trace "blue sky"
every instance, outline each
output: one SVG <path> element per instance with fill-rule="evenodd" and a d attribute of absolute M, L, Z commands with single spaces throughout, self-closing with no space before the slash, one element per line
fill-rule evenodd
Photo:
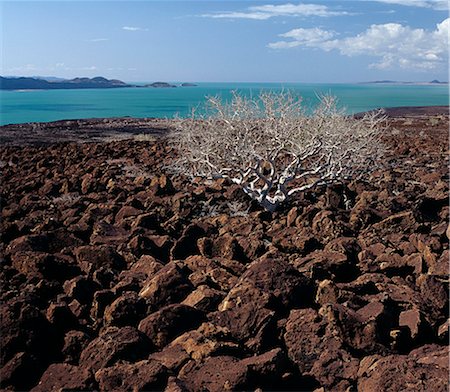
<path fill-rule="evenodd" d="M 448 80 L 448 2 L 436 0 L 320 1 L 184 1 L 141 1 L 131 2 L 109 1 L 88 2 L 74 1 L 1 1 L 2 75 L 48 75 L 66 77 L 101 75 L 126 81 L 153 81 L 294 82 L 355 82 L 385 79 L 410 81 Z"/>

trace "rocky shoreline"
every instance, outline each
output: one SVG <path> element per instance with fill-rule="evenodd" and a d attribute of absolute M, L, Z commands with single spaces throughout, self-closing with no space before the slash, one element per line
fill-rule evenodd
<path fill-rule="evenodd" d="M 249 203 L 239 188 L 219 181 L 204 185 L 167 174 L 166 167 L 175 155 L 163 137 L 170 129 L 170 121 L 155 119 L 93 119 L 11 125 L 0 127 L 0 159 L 2 174 L 2 222 L 0 387 L 7 391 L 99 390 L 104 391 L 224 391 L 228 390 L 275 391 L 446 391 L 448 382 L 448 266 L 450 234 L 448 196 L 448 107 L 388 109 L 389 125 L 384 138 L 388 149 L 385 169 L 375 172 L 368 182 L 354 182 L 347 185 L 352 207 L 346 210 L 341 189 L 334 187 L 304 194 L 272 215 Z"/>

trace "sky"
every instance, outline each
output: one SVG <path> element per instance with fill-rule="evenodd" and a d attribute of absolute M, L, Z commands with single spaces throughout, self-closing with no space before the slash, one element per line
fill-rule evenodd
<path fill-rule="evenodd" d="M 419 81 L 448 80 L 448 38 L 450 21 L 447 1 L 432 0 L 286 1 L 126 1 L 62 1 L 0 1 L 1 23 L 1 75 L 35 76 L 40 75 L 68 78 L 102 76 L 132 82 L 168 81 L 189 82 L 272 82 L 345 83 L 381 80 Z"/>

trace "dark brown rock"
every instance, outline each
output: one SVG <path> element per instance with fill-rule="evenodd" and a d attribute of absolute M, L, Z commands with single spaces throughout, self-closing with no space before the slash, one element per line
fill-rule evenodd
<path fill-rule="evenodd" d="M 53 325 L 56 330 L 61 331 L 67 331 L 73 328 L 77 325 L 77 321 L 67 304 L 63 303 L 51 303 L 47 309 L 46 314 L 48 321 Z"/>
<path fill-rule="evenodd" d="M 274 343 L 273 341 L 275 334 L 275 312 L 259 306 L 255 303 L 247 303 L 237 307 L 222 311 L 213 312 L 208 315 L 208 319 L 214 324 L 228 330 L 235 340 L 245 345 L 251 352 L 259 353 Z"/>
<path fill-rule="evenodd" d="M 156 260 L 155 258 L 149 255 L 142 255 L 136 262 L 131 265 L 130 270 L 135 271 L 133 272 L 143 273 L 149 278 L 153 277 L 164 265 Z"/>
<path fill-rule="evenodd" d="M 360 364 L 358 372 L 358 390 L 373 390 L 400 391 L 406 388 L 411 391 L 428 391 L 430 390 L 438 392 L 447 390 L 448 368 L 448 351 L 446 347 L 441 347 L 433 345 L 425 346 L 413 351 L 408 355 L 392 355 L 384 357 L 377 355 L 363 358 Z"/>
<path fill-rule="evenodd" d="M 64 339 L 64 344 L 62 349 L 62 353 L 64 357 L 64 362 L 77 365 L 82 351 L 88 344 L 90 340 L 89 336 L 85 332 L 76 330 L 71 330 L 65 334 Z"/>
<path fill-rule="evenodd" d="M 201 225 L 195 224 L 191 224 L 184 229 L 182 234 L 180 238 L 176 242 L 170 252 L 172 260 L 183 260 L 189 256 L 199 254 L 199 250 L 197 244 L 198 239 L 205 236 L 207 231 L 207 228 Z"/>
<path fill-rule="evenodd" d="M 171 340 L 185 332 L 196 328 L 203 322 L 205 317 L 203 312 L 189 306 L 177 304 L 175 305 L 169 305 L 148 316 L 139 323 L 138 329 L 145 334 L 146 334 L 156 347 L 160 349 L 167 345 Z"/>
<path fill-rule="evenodd" d="M 67 281 L 64 284 L 64 290 L 67 296 L 76 300 L 82 304 L 87 304 L 92 302 L 93 295 L 99 288 L 97 284 L 92 280 L 86 277 L 82 276 L 77 276 L 77 277 Z"/>
<path fill-rule="evenodd" d="M 181 347 L 193 360 L 200 361 L 210 356 L 225 355 L 230 355 L 238 351 L 239 345 L 234 341 L 230 331 L 226 328 L 208 322 L 202 324 L 197 330 L 187 332 L 175 339 L 168 347 L 172 347 L 174 348 Z"/>
<path fill-rule="evenodd" d="M 92 273 L 96 270 L 103 267 L 119 270 L 124 269 L 126 265 L 122 256 L 118 254 L 114 247 L 106 245 L 101 245 L 99 246 L 86 246 L 78 247 L 75 251 L 76 258 L 82 270 L 86 273 Z"/>
<path fill-rule="evenodd" d="M 155 275 L 148 279 L 145 284 L 139 295 L 147 300 L 151 308 L 155 310 L 164 305 L 175 303 L 183 300 L 192 289 L 192 285 L 186 277 L 184 270 L 175 263 L 171 262 L 158 271 Z"/>
<path fill-rule="evenodd" d="M 93 298 L 92 302 L 92 306 L 90 310 L 90 317 L 94 320 L 101 319 L 107 306 L 113 302 L 115 298 L 115 294 L 110 290 L 106 289 L 107 290 L 99 290 L 95 292 Z"/>
<path fill-rule="evenodd" d="M 93 375 L 89 370 L 76 366 L 68 364 L 51 364 L 41 377 L 38 385 L 31 390 L 34 392 L 41 392 L 68 390 L 87 391 L 93 390 Z"/>
<path fill-rule="evenodd" d="M 95 373 L 95 378 L 99 385 L 100 391 L 110 392 L 117 391 L 158 391 L 163 390 L 166 384 L 168 375 L 167 370 L 161 363 L 155 360 L 143 360 L 132 364 L 124 363 L 116 364 L 110 367 L 102 368 Z"/>
<path fill-rule="evenodd" d="M 0 388 L 8 390 L 10 388 L 14 390 L 29 390 L 39 378 L 43 370 L 41 365 L 36 357 L 26 352 L 18 352 L 0 369 Z"/>
<path fill-rule="evenodd" d="M 244 266 L 240 263 L 236 261 L 219 257 L 209 258 L 202 256 L 190 256 L 183 262 L 192 273 L 189 278 L 192 283 L 197 286 L 204 284 L 217 287 L 222 290 L 228 290 L 235 285 L 238 280 L 238 276 L 243 272 Z"/>
<path fill-rule="evenodd" d="M 206 312 L 217 310 L 218 305 L 222 300 L 225 295 L 225 293 L 221 291 L 211 288 L 205 285 L 200 285 L 192 292 L 185 298 L 182 304 L 187 305 Z"/>
<path fill-rule="evenodd" d="M 62 255 L 51 255 L 47 253 L 41 252 L 26 251 L 22 252 L 14 253 L 11 257 L 13 267 L 25 275 L 30 279 L 40 279 L 44 278 L 49 279 L 53 279 L 63 281 L 77 275 L 80 271 L 77 265 L 76 265 L 71 257 Z"/>
<path fill-rule="evenodd" d="M 248 371 L 246 366 L 236 358 L 229 356 L 210 357 L 203 363 L 196 363 L 192 361 L 185 365 L 181 370 L 179 376 L 189 390 L 198 391 L 203 390 L 207 390 L 211 392 L 219 392 L 245 389 Z"/>
<path fill-rule="evenodd" d="M 153 359 L 158 361 L 162 364 L 173 373 L 177 373 L 183 365 L 187 363 L 190 357 L 180 344 L 175 344 L 173 345 L 168 345 L 161 351 L 154 353 L 149 356 L 149 359 Z"/>
<path fill-rule="evenodd" d="M 410 336 L 415 340 L 420 334 L 424 332 L 424 320 L 419 309 L 414 308 L 409 310 L 401 312 L 399 316 L 399 326 L 401 327 L 403 326 L 408 328 L 410 332 Z"/>
<path fill-rule="evenodd" d="M 146 303 L 144 299 L 134 292 L 124 292 L 122 295 L 105 308 L 104 315 L 104 325 L 123 326 L 129 325 L 134 326 L 145 316 L 147 309 Z"/>
<path fill-rule="evenodd" d="M 116 328 L 118 327 L 107 327 L 100 333 L 99 337 L 90 342 L 88 346 L 82 351 L 79 362 L 82 367 L 96 371 L 102 368 L 107 367 L 112 365 L 121 359 L 130 361 L 134 361 L 145 358 L 148 354 L 151 348 L 151 344 L 147 337 L 134 328 L 130 327 Z"/>
<path fill-rule="evenodd" d="M 246 295 L 246 291 L 252 288 L 258 291 L 263 295 L 269 296 L 266 304 L 259 303 L 260 307 L 267 305 L 271 308 L 276 309 L 281 309 L 298 306 L 308 306 L 312 301 L 314 293 L 314 288 L 312 282 L 306 277 L 300 273 L 291 265 L 286 260 L 262 257 L 250 264 L 245 272 L 241 276 L 235 287 L 231 290 L 224 300 L 228 305 L 220 307 L 230 309 L 230 303 L 236 303 L 240 297 L 239 302 L 248 303 L 252 302 L 250 293 Z"/>

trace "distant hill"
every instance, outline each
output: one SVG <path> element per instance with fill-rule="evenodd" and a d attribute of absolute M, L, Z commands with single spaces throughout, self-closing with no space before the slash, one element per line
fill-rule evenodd
<path fill-rule="evenodd" d="M 442 82 L 438 80 L 433 80 L 429 82 L 422 82 L 402 81 L 384 80 L 380 80 L 376 81 L 372 81 L 362 83 L 364 84 L 405 84 L 420 85 L 439 84 L 448 84 L 448 82 Z"/>
<path fill-rule="evenodd" d="M 85 78 L 77 78 L 69 80 L 53 80 L 51 81 L 44 79 L 28 77 L 16 77 L 10 78 L 0 77 L 0 89 L 5 90 L 34 89 L 77 89 L 100 88 L 108 88 L 131 87 L 131 86 L 119 80 L 111 79 L 107 79 L 103 77 Z"/>

